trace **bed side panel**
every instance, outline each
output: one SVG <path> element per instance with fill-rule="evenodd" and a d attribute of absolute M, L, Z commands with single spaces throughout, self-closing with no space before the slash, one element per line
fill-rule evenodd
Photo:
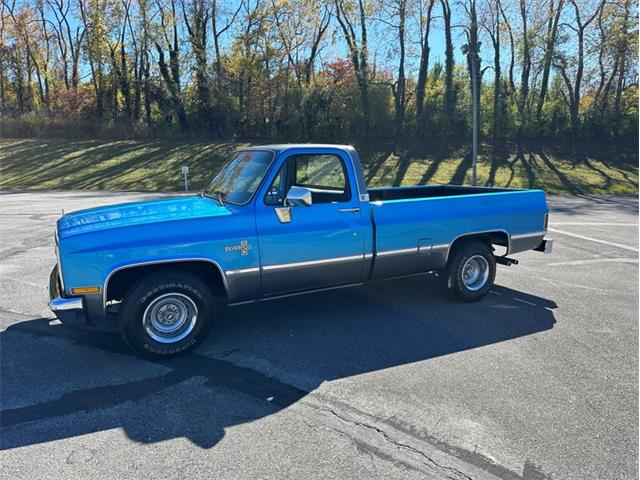
<path fill-rule="evenodd" d="M 548 212 L 544 192 L 537 190 L 523 190 L 460 196 L 370 202 L 376 224 L 376 257 L 373 278 L 379 278 L 416 273 L 444 266 L 450 245 L 456 238 L 467 234 L 494 231 L 504 231 L 511 238 L 530 248 L 529 244 L 544 235 L 544 216 Z"/>

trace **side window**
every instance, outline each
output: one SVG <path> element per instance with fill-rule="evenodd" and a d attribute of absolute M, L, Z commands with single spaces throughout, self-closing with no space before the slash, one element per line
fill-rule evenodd
<path fill-rule="evenodd" d="M 340 158 L 334 155 L 303 155 L 295 157 L 295 185 L 316 188 L 334 190 L 341 192 L 345 192 L 346 181 L 343 167 Z"/>
<path fill-rule="evenodd" d="M 338 156 L 330 154 L 320 154 L 316 155 L 299 155 L 291 157 L 285 162 L 267 190 L 264 200 L 265 205 L 282 205 L 290 186 L 298 186 L 305 187 L 311 190 L 313 203 L 322 203 L 345 202 L 351 200 L 351 195 L 343 160 Z"/>
<path fill-rule="evenodd" d="M 320 154 L 316 155 L 299 155 L 293 158 L 294 166 L 294 185 L 309 188 L 312 192 L 314 203 L 321 203 L 342 202 L 350 200 L 350 193 L 344 166 L 342 159 L 338 156 L 330 154 Z"/>

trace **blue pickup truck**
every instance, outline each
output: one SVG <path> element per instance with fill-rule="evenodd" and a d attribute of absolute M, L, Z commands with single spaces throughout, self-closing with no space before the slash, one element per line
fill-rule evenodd
<path fill-rule="evenodd" d="M 115 205 L 71 212 L 58 219 L 55 235 L 57 263 L 50 276 L 50 307 L 63 322 L 66 316 L 81 316 L 91 323 L 117 315 L 123 337 L 129 346 L 144 356 L 163 357 L 185 352 L 199 343 L 206 335 L 213 320 L 216 300 L 234 305 L 359 284 L 382 279 L 435 272 L 447 289 L 464 302 L 482 298 L 494 283 L 497 263 L 509 265 L 518 261 L 506 256 L 528 250 L 551 251 L 552 241 L 545 238 L 549 211 L 542 191 L 443 185 L 391 188 L 367 188 L 358 155 L 351 146 L 302 144 L 255 146 L 236 151 L 211 182 L 197 195 Z"/>

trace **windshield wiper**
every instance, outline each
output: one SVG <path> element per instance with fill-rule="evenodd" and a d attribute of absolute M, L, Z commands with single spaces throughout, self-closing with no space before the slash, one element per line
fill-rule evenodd
<path fill-rule="evenodd" d="M 224 202 L 223 199 L 226 195 L 224 192 L 220 191 L 214 191 L 210 192 L 202 191 L 203 195 L 214 199 L 217 200 L 220 205 L 220 206 L 224 206 Z"/>

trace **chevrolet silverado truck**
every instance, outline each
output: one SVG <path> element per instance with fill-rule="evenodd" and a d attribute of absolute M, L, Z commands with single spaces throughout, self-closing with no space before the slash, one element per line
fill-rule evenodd
<path fill-rule="evenodd" d="M 550 252 L 553 240 L 545 239 L 548 213 L 544 191 L 443 185 L 390 188 L 367 188 L 358 155 L 351 146 L 302 144 L 257 146 L 237 150 L 200 194 L 93 208 L 65 214 L 57 222 L 55 234 L 56 265 L 50 276 L 50 309 L 64 322 L 70 315 L 94 322 L 117 316 L 123 338 L 132 349 L 144 356 L 165 357 L 185 352 L 203 340 L 213 322 L 215 302 L 221 299 L 232 305 L 361 284 L 377 280 L 435 272 L 447 289 L 464 302 L 482 298 L 493 285 L 497 263 L 509 265 L 518 261 L 506 256 L 529 250 Z"/>

